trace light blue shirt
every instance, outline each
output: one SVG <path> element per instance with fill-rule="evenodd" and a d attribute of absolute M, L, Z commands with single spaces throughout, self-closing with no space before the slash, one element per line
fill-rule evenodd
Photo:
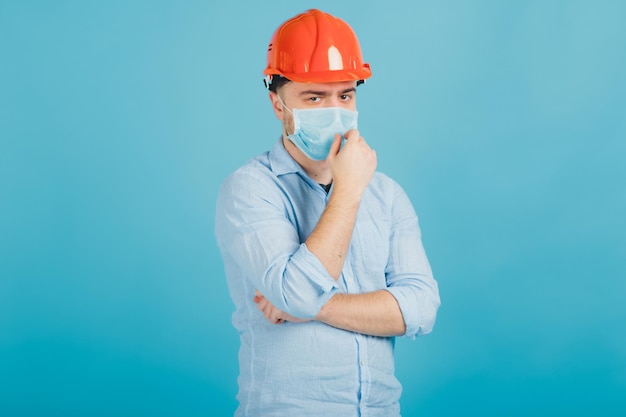
<path fill-rule="evenodd" d="M 329 275 L 318 258 L 308 250 L 305 241 L 316 225 L 332 191 L 328 195 L 320 185 L 314 182 L 288 154 L 280 139 L 272 150 L 254 158 L 227 178 L 221 188 L 217 202 L 215 232 L 223 260 L 230 293 L 235 306 L 233 323 L 240 336 L 239 364 L 240 368 L 237 416 L 317 416 L 330 417 L 371 416 L 392 417 L 400 415 L 399 402 L 401 387 L 394 374 L 394 338 L 369 336 L 335 328 L 319 322 L 270 324 L 252 300 L 256 288 L 277 308 L 297 317 L 312 318 L 335 293 L 362 293 L 385 289 L 396 298 L 406 325 L 406 336 L 411 338 L 431 332 L 440 302 L 437 284 L 433 277 L 422 243 L 417 217 L 408 198 L 399 185 L 377 171 L 362 197 L 348 253 L 340 278 L 336 281 Z"/>

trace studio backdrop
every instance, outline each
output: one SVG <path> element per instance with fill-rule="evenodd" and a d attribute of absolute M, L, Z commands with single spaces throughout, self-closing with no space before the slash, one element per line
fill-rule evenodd
<path fill-rule="evenodd" d="M 0 416 L 230 416 L 236 408 L 238 335 L 230 323 L 233 310 L 213 230 L 215 200 L 220 183 L 245 161 L 270 148 L 282 133 L 262 83 L 267 45 L 274 29 L 285 20 L 309 8 L 319 8 L 347 20 L 359 36 L 364 57 L 374 74 L 358 91 L 359 129 L 378 154 L 378 169 L 395 179 L 406 190 L 419 216 L 424 244 L 441 291 L 442 305 L 433 334 L 414 340 L 396 340 L 396 372 L 404 388 L 401 403 L 403 416 L 626 416 L 626 229 L 624 219 L 626 211 L 626 3 L 618 0 L 330 1 L 34 1 L 0 0 Z"/>

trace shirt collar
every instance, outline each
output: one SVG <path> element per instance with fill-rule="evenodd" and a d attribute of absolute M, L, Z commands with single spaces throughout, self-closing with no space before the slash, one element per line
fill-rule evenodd
<path fill-rule="evenodd" d="M 303 170 L 297 162 L 292 158 L 284 147 L 282 137 L 274 144 L 274 145 L 269 152 L 269 161 L 271 166 L 271 170 L 278 176 L 291 173 L 299 173 L 304 174 Z"/>
<path fill-rule="evenodd" d="M 307 175 L 303 169 L 293 158 L 287 151 L 284 146 L 282 138 L 280 138 L 269 152 L 269 161 L 272 171 L 277 177 L 286 174 L 296 174 L 311 186 L 311 188 L 322 190 L 319 185 Z"/>

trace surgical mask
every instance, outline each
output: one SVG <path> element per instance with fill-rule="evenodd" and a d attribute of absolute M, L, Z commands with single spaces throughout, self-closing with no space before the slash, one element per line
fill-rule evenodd
<path fill-rule="evenodd" d="M 284 108 L 293 114 L 294 128 L 294 133 L 287 136 L 309 159 L 318 161 L 326 159 L 335 137 L 337 133 L 344 135 L 349 130 L 357 128 L 357 124 L 358 112 L 339 107 L 328 107 L 308 109 L 295 109 L 291 110 L 286 107 L 279 96 L 279 99 Z"/>

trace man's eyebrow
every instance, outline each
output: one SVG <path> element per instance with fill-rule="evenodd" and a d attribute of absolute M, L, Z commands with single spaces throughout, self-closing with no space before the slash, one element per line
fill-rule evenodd
<path fill-rule="evenodd" d="M 324 91 L 305 90 L 299 93 L 300 96 L 307 95 L 325 96 L 329 94 L 328 93 Z"/>
<path fill-rule="evenodd" d="M 307 90 L 306 90 L 299 93 L 300 96 L 309 95 L 322 96 L 326 96 L 332 94 L 332 92 L 323 91 Z M 346 94 L 352 92 L 356 92 L 356 87 L 352 87 L 341 91 L 340 95 L 341 94 Z"/>

